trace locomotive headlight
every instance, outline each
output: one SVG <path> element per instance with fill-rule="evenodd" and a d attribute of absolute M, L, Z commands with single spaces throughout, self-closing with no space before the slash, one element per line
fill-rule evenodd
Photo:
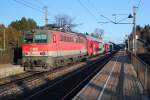
<path fill-rule="evenodd" d="M 22 54 L 25 56 L 28 55 L 28 52 L 26 52 Z"/>
<path fill-rule="evenodd" d="M 47 53 L 45 52 L 40 52 L 40 55 L 47 55 Z"/>

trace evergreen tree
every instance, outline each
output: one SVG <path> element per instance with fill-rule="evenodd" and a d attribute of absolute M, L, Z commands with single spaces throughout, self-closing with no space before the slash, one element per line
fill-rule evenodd
<path fill-rule="evenodd" d="M 11 27 L 19 31 L 24 31 L 22 32 L 30 30 L 37 28 L 37 26 L 36 22 L 32 19 L 28 18 L 30 19 L 26 19 L 24 16 L 21 20 L 18 20 L 11 22 L 12 23 L 8 26 Z"/>

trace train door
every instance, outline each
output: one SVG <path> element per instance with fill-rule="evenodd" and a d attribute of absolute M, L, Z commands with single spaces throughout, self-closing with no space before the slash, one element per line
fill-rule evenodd
<path fill-rule="evenodd" d="M 96 42 L 94 40 L 92 44 L 93 44 L 92 50 L 93 49 L 92 51 L 93 55 L 96 55 Z"/>
<path fill-rule="evenodd" d="M 92 41 L 89 41 L 89 54 L 90 56 L 93 55 L 93 46 Z"/>
<path fill-rule="evenodd" d="M 52 37 L 53 43 L 53 47 L 54 51 L 53 49 L 53 55 L 56 57 L 62 56 L 60 54 L 60 48 L 59 43 L 58 34 L 54 33 L 53 33 Z"/>

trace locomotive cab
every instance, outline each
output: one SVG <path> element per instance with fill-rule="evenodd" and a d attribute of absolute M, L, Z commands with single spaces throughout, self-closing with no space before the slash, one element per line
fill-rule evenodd
<path fill-rule="evenodd" d="M 43 72 L 43 69 L 47 70 L 48 68 L 48 60 L 47 62 L 48 55 L 49 43 L 51 39 L 51 32 L 47 30 L 48 31 L 44 30 L 45 31 L 41 30 L 37 30 L 33 32 L 29 32 L 25 33 L 24 38 L 24 42 L 22 46 L 23 54 L 23 65 L 25 70 L 30 70 L 31 72 L 31 69 L 39 71 L 42 69 Z"/>

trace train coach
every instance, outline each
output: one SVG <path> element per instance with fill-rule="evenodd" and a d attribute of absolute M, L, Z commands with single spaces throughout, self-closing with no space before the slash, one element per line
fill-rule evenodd
<path fill-rule="evenodd" d="M 87 42 L 87 47 L 88 55 L 91 56 L 101 54 L 105 53 L 104 52 L 104 44 L 102 43 L 103 42 L 98 39 L 90 36 L 86 36 Z"/>
<path fill-rule="evenodd" d="M 68 32 L 64 32 L 49 30 L 34 30 L 36 31 L 28 32 L 26 33 L 24 37 L 24 42 L 22 46 L 23 58 L 23 65 L 25 70 L 28 71 L 47 71 L 52 70 L 59 67 L 64 66 L 70 63 L 74 63 L 80 61 L 80 60 L 89 56 L 97 55 L 103 53 L 105 48 L 104 47 L 102 43 L 98 39 L 88 36 L 84 36 L 77 34 Z"/>
<path fill-rule="evenodd" d="M 108 42 L 105 42 L 104 45 L 105 51 L 104 52 L 106 53 L 110 51 L 110 46 Z"/>

